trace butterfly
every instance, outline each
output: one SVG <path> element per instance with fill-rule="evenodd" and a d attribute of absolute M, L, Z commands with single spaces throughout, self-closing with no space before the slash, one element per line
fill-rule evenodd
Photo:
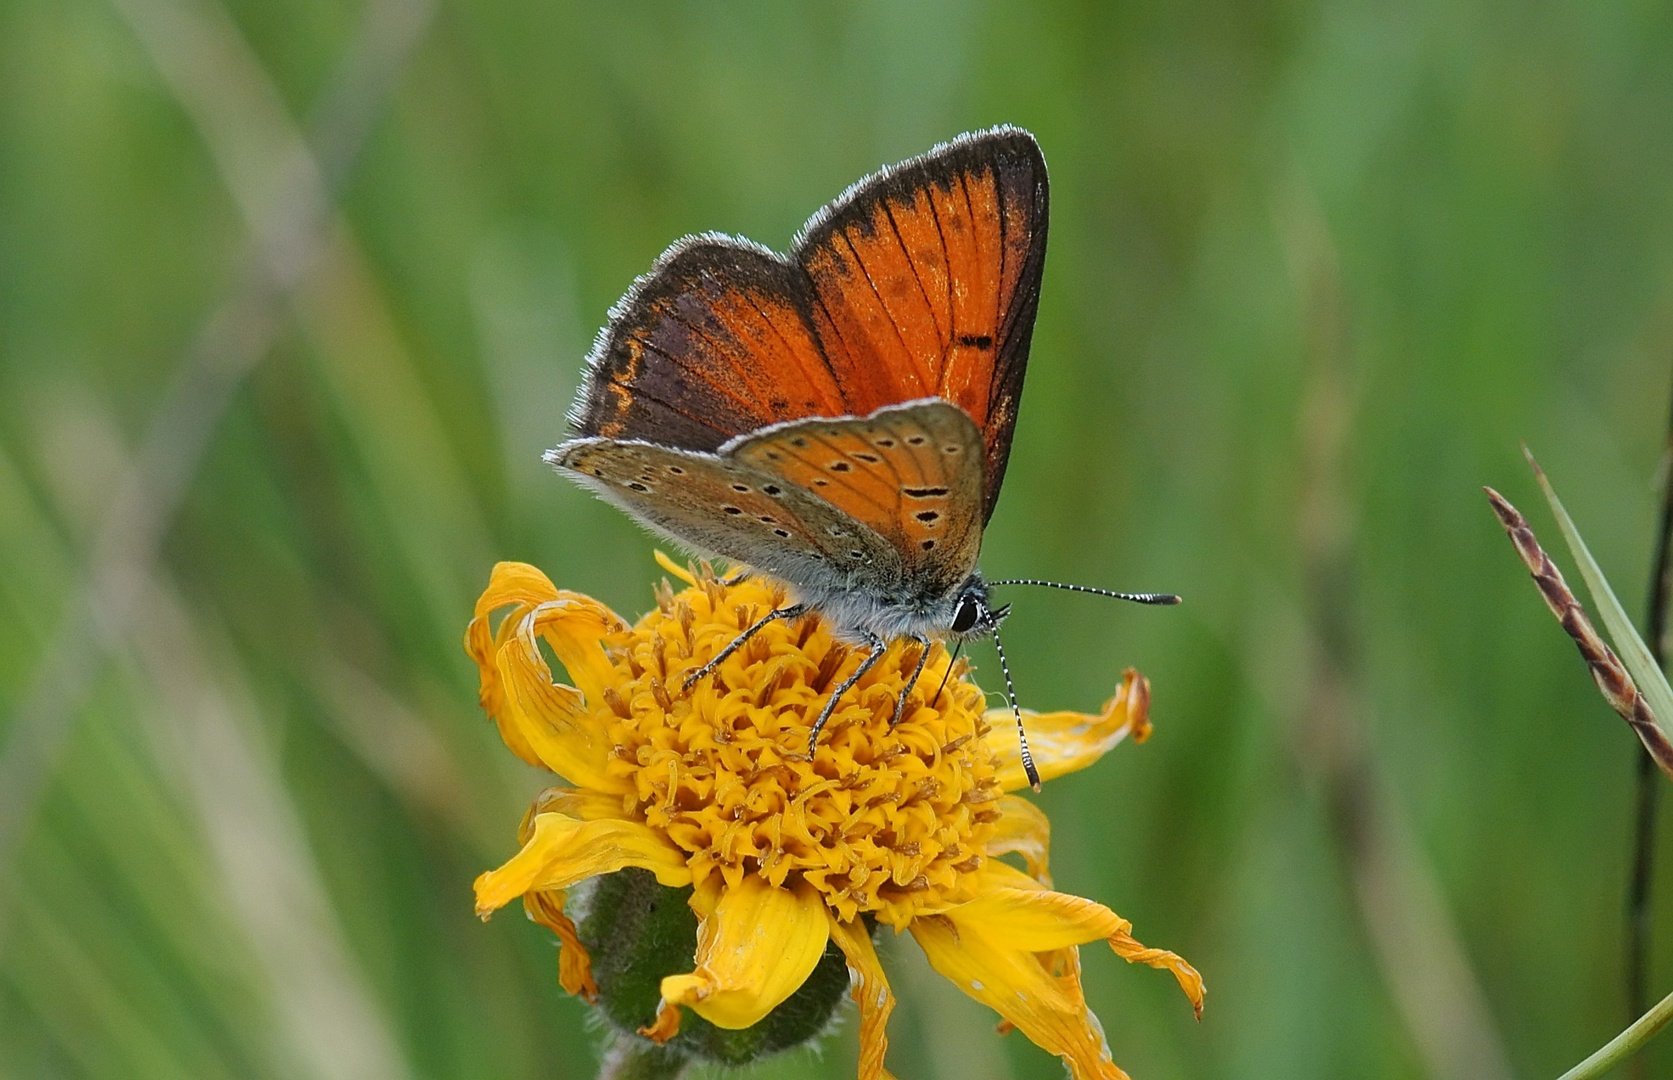
<path fill-rule="evenodd" d="M 967 134 L 860 180 L 807 221 L 785 256 L 746 240 L 709 232 L 674 243 L 613 308 L 587 360 L 587 375 L 569 419 L 576 435 L 545 455 L 548 462 L 646 526 L 693 550 L 727 558 L 790 585 L 796 602 L 763 615 L 687 681 L 690 687 L 767 623 L 817 612 L 841 639 L 867 648 L 857 668 L 833 690 L 811 730 L 810 749 L 841 698 L 902 637 L 919 642 L 917 667 L 896 703 L 896 723 L 929 655 L 931 641 L 994 635 L 1009 607 L 996 607 L 977 565 L 983 529 L 994 511 L 1009 455 L 1045 264 L 1048 212 L 1047 168 L 1035 138 L 1014 126 Z M 1030 783 L 1039 784 L 1014 696 L 1010 694 Z M 1112 594 L 1155 604 L 1175 600 L 1161 594 Z"/>

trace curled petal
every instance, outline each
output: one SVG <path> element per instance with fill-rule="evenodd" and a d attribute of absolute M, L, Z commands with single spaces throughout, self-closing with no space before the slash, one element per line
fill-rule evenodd
<path fill-rule="evenodd" d="M 1048 866 L 1050 835 L 1050 822 L 1044 812 L 1027 800 L 1018 796 L 1008 795 L 1000 800 L 997 808 L 1001 816 L 995 824 L 995 831 L 986 843 L 986 852 L 990 857 L 1011 853 L 1021 854 L 1032 879 L 1049 888 L 1051 883 Z"/>
<path fill-rule="evenodd" d="M 476 603 L 472 627 L 498 609 L 512 604 L 525 605 L 536 604 L 557 598 L 561 593 L 543 572 L 528 564 L 508 561 L 495 564 L 491 574 L 489 584 Z"/>
<path fill-rule="evenodd" d="M 590 954 L 580 940 L 574 922 L 564 913 L 565 893 L 561 890 L 536 890 L 523 894 L 525 910 L 530 919 L 552 930 L 560 939 L 559 970 L 559 983 L 567 993 L 584 998 L 590 1004 L 596 1003 L 599 991 L 592 973 Z"/>
<path fill-rule="evenodd" d="M 625 624 L 609 608 L 590 598 L 577 593 L 563 592 L 559 597 L 536 605 L 530 613 L 530 628 L 544 639 L 587 700 L 595 704 L 602 701 L 605 689 L 619 681 L 619 676 L 602 649 L 602 639 L 625 629 Z"/>
<path fill-rule="evenodd" d="M 844 952 L 852 978 L 851 992 L 860 1012 L 860 1052 L 858 1080 L 894 1080 L 885 1066 L 887 1044 L 886 1023 L 895 1001 L 870 936 L 863 921 L 858 918 L 845 922 L 838 919 L 835 912 L 830 912 L 830 936 Z"/>
<path fill-rule="evenodd" d="M 680 1012 L 678 1006 L 672 1006 L 665 1001 L 660 1003 L 658 1011 L 652 1024 L 638 1029 L 638 1034 L 650 1040 L 660 1046 L 678 1034 L 680 1026 Z"/>
<path fill-rule="evenodd" d="M 1127 1074 L 1113 1063 L 1102 1032 L 1084 1004 L 1077 979 L 1060 977 L 1031 952 L 995 943 L 979 933 L 970 932 L 943 915 L 915 919 L 910 928 L 933 968 L 971 997 L 989 1006 L 1039 1046 L 1063 1059 L 1075 1080 L 1127 1080 Z"/>
<path fill-rule="evenodd" d="M 1200 1018 L 1205 990 L 1201 977 L 1189 963 L 1170 951 L 1145 947 L 1130 936 L 1131 923 L 1100 903 L 1072 895 L 1033 888 L 997 888 L 987 889 L 976 898 L 945 913 L 961 933 L 972 933 L 1029 953 L 1047 953 L 1103 939 L 1125 960 L 1171 971 Z"/>
<path fill-rule="evenodd" d="M 1070 712 L 1035 713 L 1024 709 L 1023 716 L 1030 745 L 1041 779 L 1049 779 L 1086 768 L 1130 735 L 1140 743 L 1149 736 L 1149 681 L 1130 668 L 1124 673 L 1122 685 L 1098 715 Z M 997 759 L 997 778 L 1005 792 L 1029 787 L 1009 710 L 990 710 L 986 717 L 991 730 L 985 740 Z"/>
<path fill-rule="evenodd" d="M 493 568 L 489 584 L 477 601 L 474 616 L 467 628 L 464 640 L 465 651 L 478 665 L 480 677 L 479 698 L 484 711 L 495 721 L 508 747 L 528 764 L 543 767 L 536 753 L 509 720 L 509 702 L 494 658 L 499 638 L 503 638 L 511 619 L 521 615 L 533 605 L 557 597 L 558 591 L 541 571 L 526 564 L 502 561 Z M 517 605 L 517 610 L 502 623 L 499 636 L 492 630 L 491 615 L 507 605 Z"/>
<path fill-rule="evenodd" d="M 1114 952 L 1130 963 L 1141 963 L 1155 968 L 1170 970 L 1192 1003 L 1196 1016 L 1200 1021 L 1206 989 L 1200 974 L 1190 964 L 1172 952 L 1144 946 L 1125 931 L 1116 931 L 1105 938 Z"/>
<path fill-rule="evenodd" d="M 718 1027 L 736 1030 L 752 1026 L 803 985 L 823 954 L 830 934 L 826 908 L 816 890 L 802 883 L 791 889 L 772 886 L 758 876 L 748 874 L 739 884 L 724 888 L 710 913 L 703 914 L 704 903 L 693 902 L 700 914 L 695 970 L 689 974 L 668 976 L 661 981 L 662 1002 L 656 1024 L 647 1034 L 678 1027 L 667 1016 L 684 1004 Z"/>
<path fill-rule="evenodd" d="M 519 828 L 518 841 L 525 844 L 532 834 L 534 819 L 541 813 L 557 813 L 585 821 L 623 817 L 623 801 L 621 796 L 613 793 L 555 786 L 541 791 L 534 799 Z"/>
<path fill-rule="evenodd" d="M 497 651 L 496 664 L 500 683 L 505 689 L 505 710 L 495 718 L 508 745 L 527 747 L 535 764 L 552 771 L 578 785 L 596 790 L 621 791 L 627 785 L 609 775 L 605 767 L 609 744 L 606 729 L 588 710 L 585 699 L 573 688 L 555 683 L 532 634 L 519 633 Z"/>
<path fill-rule="evenodd" d="M 499 563 L 479 601 L 465 637 L 465 649 L 478 665 L 481 679 L 480 700 L 510 749 L 528 763 L 554 771 L 579 785 L 607 791 L 623 789 L 623 782 L 609 777 L 604 767 L 610 745 L 603 726 L 588 708 L 600 702 L 615 675 L 600 642 L 623 627 L 622 621 L 604 606 L 581 595 L 558 590 L 536 569 L 520 563 Z M 556 683 L 539 645 L 544 640 L 580 689 Z M 512 605 L 496 631 L 490 626 L 493 613 Z"/>
<path fill-rule="evenodd" d="M 567 889 L 583 879 L 633 866 L 650 870 L 662 885 L 679 888 L 692 882 L 684 854 L 659 833 L 639 823 L 622 820 L 583 821 L 558 813 L 539 813 L 533 819 L 531 834 L 520 852 L 500 868 L 480 875 L 475 882 L 477 914 L 484 918 L 513 899 L 528 892 Z"/>

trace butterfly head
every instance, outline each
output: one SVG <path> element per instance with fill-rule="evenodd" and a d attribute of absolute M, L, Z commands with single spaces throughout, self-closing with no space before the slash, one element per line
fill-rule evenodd
<path fill-rule="evenodd" d="M 960 641 L 985 637 L 993 634 L 1008 613 L 1010 605 L 1003 605 L 995 608 L 990 601 L 988 585 L 978 574 L 972 574 L 954 595 L 950 617 L 945 628 L 947 636 Z"/>

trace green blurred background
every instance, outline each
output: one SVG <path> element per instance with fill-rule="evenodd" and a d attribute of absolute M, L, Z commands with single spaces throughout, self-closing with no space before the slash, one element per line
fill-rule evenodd
<path fill-rule="evenodd" d="M 470 880 L 511 853 L 518 816 L 543 779 L 512 759 L 481 715 L 459 636 L 495 559 L 522 559 L 632 615 L 650 605 L 651 541 L 542 466 L 606 307 L 680 234 L 718 228 L 783 248 L 804 217 L 863 173 L 970 128 L 1011 121 L 1036 133 L 1052 169 L 1052 240 L 1015 453 L 983 558 L 988 572 L 1184 593 L 1184 607 L 1154 611 L 1054 593 L 1018 595 L 1006 642 L 1026 705 L 1093 708 L 1132 663 L 1153 679 L 1156 737 L 1045 789 L 1059 887 L 1104 901 L 1202 969 L 1212 992 L 1200 1026 L 1166 976 L 1087 950 L 1087 991 L 1122 1065 L 1145 1077 L 1553 1077 L 1619 1030 L 1636 744 L 1603 704 L 1491 518 L 1478 486 L 1499 486 L 1555 541 L 1517 449 L 1529 440 L 1635 614 L 1649 563 L 1673 349 L 1673 9 L 1654 2 L 1167 2 L 560 3 L 525 0 L 0 0 L 0 1077 L 589 1078 L 595 1043 L 582 1006 L 559 992 L 551 936 L 511 911 L 482 926 L 471 913 Z M 884 950 L 899 994 L 890 1061 L 903 1080 L 1054 1077 L 1061 1067 L 933 975 L 907 940 Z M 1673 987 L 1673 834 L 1663 830 L 1650 988 Z M 823 1050 L 763 1065 L 760 1077 L 852 1076 L 852 1021 Z M 1673 1069 L 1672 1040 L 1651 1053 L 1650 1074 Z"/>

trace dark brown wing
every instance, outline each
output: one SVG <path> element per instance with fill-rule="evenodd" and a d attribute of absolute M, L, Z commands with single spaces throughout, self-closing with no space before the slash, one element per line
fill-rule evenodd
<path fill-rule="evenodd" d="M 589 357 L 587 376 L 570 418 L 577 435 L 652 442 L 690 450 L 711 451 L 735 435 L 787 419 L 813 415 L 843 415 L 851 411 L 815 337 L 807 312 L 810 287 L 804 274 L 772 252 L 733 238 L 708 235 L 684 239 L 669 249 L 614 308 Z"/>
<path fill-rule="evenodd" d="M 938 395 L 962 407 L 982 430 L 985 456 L 984 521 L 992 512 L 1008 456 L 1044 264 L 1047 217 L 1045 165 L 1033 137 L 1016 128 L 999 128 L 959 138 L 859 182 L 805 225 L 788 260 L 746 242 L 719 236 L 694 237 L 674 246 L 613 310 L 589 360 L 589 374 L 571 418 L 578 435 L 649 441 L 694 450 L 712 450 L 733 436 L 787 420 L 868 414 L 887 405 Z"/>

